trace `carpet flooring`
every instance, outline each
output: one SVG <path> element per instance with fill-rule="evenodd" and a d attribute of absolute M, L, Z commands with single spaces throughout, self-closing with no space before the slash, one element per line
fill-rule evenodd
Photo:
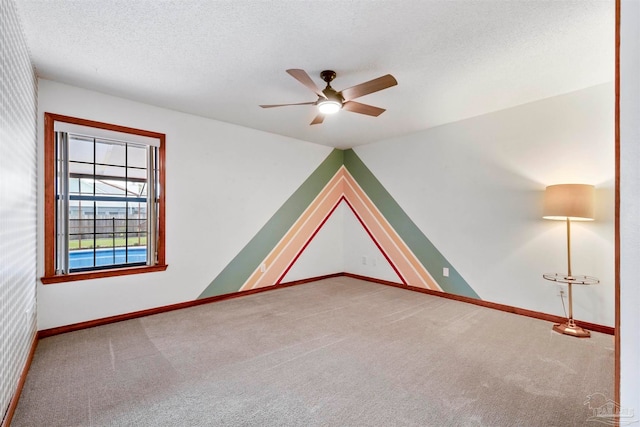
<path fill-rule="evenodd" d="M 339 277 L 45 338 L 40 341 L 11 426 L 39 426 L 569 426 L 602 425 L 589 419 L 595 414 L 588 397 L 613 398 L 614 337 L 596 333 L 588 340 L 554 334 L 550 323 L 433 296 L 344 277 Z"/>

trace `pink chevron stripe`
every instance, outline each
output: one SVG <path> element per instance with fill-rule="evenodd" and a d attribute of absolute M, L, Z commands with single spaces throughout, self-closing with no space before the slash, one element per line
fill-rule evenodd
<path fill-rule="evenodd" d="M 359 214 L 375 238 L 394 261 L 405 280 L 413 286 L 442 291 L 437 283 L 381 213 L 351 175 L 347 172 L 345 176 L 345 185 L 344 190 L 346 198 L 351 202 L 353 210 Z"/>
<path fill-rule="evenodd" d="M 258 267 L 245 283 L 240 290 L 253 289 L 276 284 L 283 272 L 297 255 L 301 248 L 305 246 L 309 238 L 330 213 L 343 194 L 342 185 L 343 178 L 339 170 L 330 181 L 276 246 L 265 259 L 262 264 L 266 266 L 264 273 Z"/>
<path fill-rule="evenodd" d="M 441 291 L 439 286 L 403 241 L 349 173 L 344 166 L 341 167 L 286 234 L 267 256 L 261 265 L 266 266 L 263 272 L 259 265 L 254 272 L 241 287 L 241 291 L 275 285 L 280 283 L 340 203 L 344 200 L 353 212 L 360 223 L 393 269 L 404 284 Z"/>
<path fill-rule="evenodd" d="M 341 197 L 331 210 L 326 216 L 313 233 L 298 252 L 294 258 L 289 264 L 276 283 L 276 284 L 280 284 L 284 278 L 304 251 L 324 225 L 343 200 L 345 200 L 344 196 Z"/>

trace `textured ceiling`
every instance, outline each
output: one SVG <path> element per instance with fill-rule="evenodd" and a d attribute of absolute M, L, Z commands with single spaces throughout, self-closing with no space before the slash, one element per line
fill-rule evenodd
<path fill-rule="evenodd" d="M 152 1 L 130 0 L 15 0 L 38 76 L 158 106 L 335 147 L 347 148 L 416 131 L 607 82 L 614 78 L 614 1 L 604 0 L 483 0 L 362 0 L 342 1 L 310 0 Z M 289 68 L 304 68 L 321 88 L 320 70 L 333 69 L 339 74 L 331 86 L 339 90 L 390 73 L 398 79 L 398 86 L 357 99 L 388 110 L 376 118 L 344 111 L 327 118 L 322 125 L 308 126 L 316 113 L 312 105 L 262 109 L 257 105 L 315 101 L 316 96 L 284 71 Z"/>

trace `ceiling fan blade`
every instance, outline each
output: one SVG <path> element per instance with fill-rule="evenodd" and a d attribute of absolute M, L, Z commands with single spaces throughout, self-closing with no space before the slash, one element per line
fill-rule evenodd
<path fill-rule="evenodd" d="M 352 87 L 342 90 L 341 93 L 345 100 L 349 101 L 356 98 L 372 93 L 397 85 L 396 79 L 392 75 L 388 74 L 386 75 Z"/>
<path fill-rule="evenodd" d="M 265 105 L 260 105 L 260 107 L 265 108 L 269 108 L 286 106 L 305 105 L 313 105 L 317 103 L 315 101 L 313 102 L 293 103 L 289 104 L 285 104 Z"/>
<path fill-rule="evenodd" d="M 310 124 L 310 125 L 321 124 L 323 121 L 325 116 L 323 115 L 325 114 L 318 114 L 313 120 Z"/>
<path fill-rule="evenodd" d="M 322 98 L 327 98 L 324 94 L 316 85 L 313 81 L 305 71 L 301 69 L 289 69 L 285 71 L 317 95 Z"/>
<path fill-rule="evenodd" d="M 346 101 L 343 105 L 342 109 L 348 111 L 377 117 L 381 114 L 386 110 L 381 108 L 365 104 L 360 103 L 353 101 Z"/>

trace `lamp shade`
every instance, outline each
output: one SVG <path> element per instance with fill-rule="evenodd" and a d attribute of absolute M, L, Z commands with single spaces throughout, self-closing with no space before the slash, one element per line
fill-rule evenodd
<path fill-rule="evenodd" d="M 555 220 L 565 220 L 588 221 L 594 219 L 594 199 L 595 189 L 593 185 L 579 184 L 559 184 L 546 187 L 544 198 L 544 207 L 543 218 Z"/>

